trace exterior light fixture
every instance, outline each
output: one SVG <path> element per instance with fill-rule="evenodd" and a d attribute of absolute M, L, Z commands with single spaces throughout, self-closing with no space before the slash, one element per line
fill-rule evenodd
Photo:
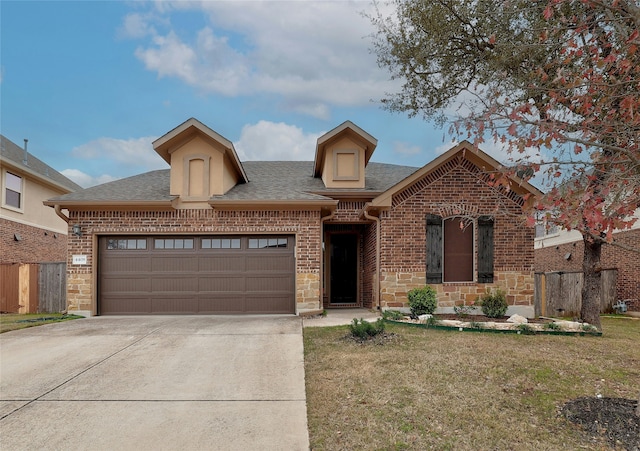
<path fill-rule="evenodd" d="M 74 224 L 72 228 L 73 234 L 77 236 L 81 236 L 82 234 L 81 230 L 81 226 L 78 224 Z"/>

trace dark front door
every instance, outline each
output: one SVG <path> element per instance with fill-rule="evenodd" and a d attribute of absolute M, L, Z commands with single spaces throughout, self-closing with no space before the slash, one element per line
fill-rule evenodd
<path fill-rule="evenodd" d="M 335 304 L 358 303 L 358 234 L 333 234 L 331 237 L 330 284 L 330 303 Z"/>

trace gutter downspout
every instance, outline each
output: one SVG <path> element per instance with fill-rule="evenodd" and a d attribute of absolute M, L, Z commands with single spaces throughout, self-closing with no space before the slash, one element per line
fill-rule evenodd
<path fill-rule="evenodd" d="M 376 305 L 377 310 L 381 311 L 380 292 L 380 260 L 381 238 L 380 233 L 381 229 L 380 222 L 380 218 L 375 216 L 370 215 L 367 211 L 371 204 L 371 202 L 367 202 L 363 209 L 363 216 L 367 219 L 375 221 L 376 225 L 376 272 L 374 293 L 375 297 L 374 301 Z"/>
<path fill-rule="evenodd" d="M 320 259 L 321 257 L 319 277 L 320 309 L 324 311 L 324 271 L 325 259 L 324 236 L 324 224 L 325 222 L 334 218 L 336 214 L 336 209 L 334 208 L 329 215 L 321 217 L 320 226 L 320 240 L 321 248 Z"/>
<path fill-rule="evenodd" d="M 59 204 L 55 204 L 57 205 L 54 205 L 54 210 L 56 214 L 68 224 L 70 220 L 69 216 L 68 218 L 63 212 L 62 214 L 61 208 Z"/>

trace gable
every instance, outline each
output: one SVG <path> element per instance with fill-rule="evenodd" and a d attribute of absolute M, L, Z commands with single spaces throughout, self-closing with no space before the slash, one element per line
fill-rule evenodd
<path fill-rule="evenodd" d="M 173 204 L 178 208 L 209 208 L 207 201 L 213 196 L 223 195 L 239 183 L 246 183 L 248 178 L 231 142 L 195 119 L 191 118 L 153 143 L 154 148 L 158 154 L 170 164 L 170 194 L 175 197 Z"/>
<path fill-rule="evenodd" d="M 473 147 L 470 143 L 464 141 L 429 163 L 411 175 L 387 190 L 372 201 L 371 207 L 388 208 L 399 201 L 423 189 L 457 168 L 461 168 L 474 177 L 474 183 L 482 183 L 488 188 L 491 183 L 491 174 L 500 171 L 502 165 L 482 151 Z M 509 190 L 502 186 L 491 187 L 495 191 L 500 192 L 503 196 L 522 207 L 528 197 L 542 194 L 539 190 L 528 183 L 514 177 L 509 177 Z M 452 186 L 451 190 L 460 188 Z M 461 185 L 459 180 L 456 184 Z"/>
<path fill-rule="evenodd" d="M 326 188 L 347 189 L 351 188 L 364 189 L 366 184 L 365 169 L 377 145 L 377 140 L 351 122 L 347 121 L 319 138 L 317 142 L 313 176 L 321 178 Z"/>

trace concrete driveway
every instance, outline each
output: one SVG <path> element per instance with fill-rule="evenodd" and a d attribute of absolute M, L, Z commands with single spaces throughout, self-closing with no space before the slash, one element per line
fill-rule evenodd
<path fill-rule="evenodd" d="M 3 451 L 20 449 L 129 450 L 309 450 L 307 426 L 301 318 L 292 316 L 258 316 L 96 317 L 30 328 L 0 335 L 0 447 Z"/>

